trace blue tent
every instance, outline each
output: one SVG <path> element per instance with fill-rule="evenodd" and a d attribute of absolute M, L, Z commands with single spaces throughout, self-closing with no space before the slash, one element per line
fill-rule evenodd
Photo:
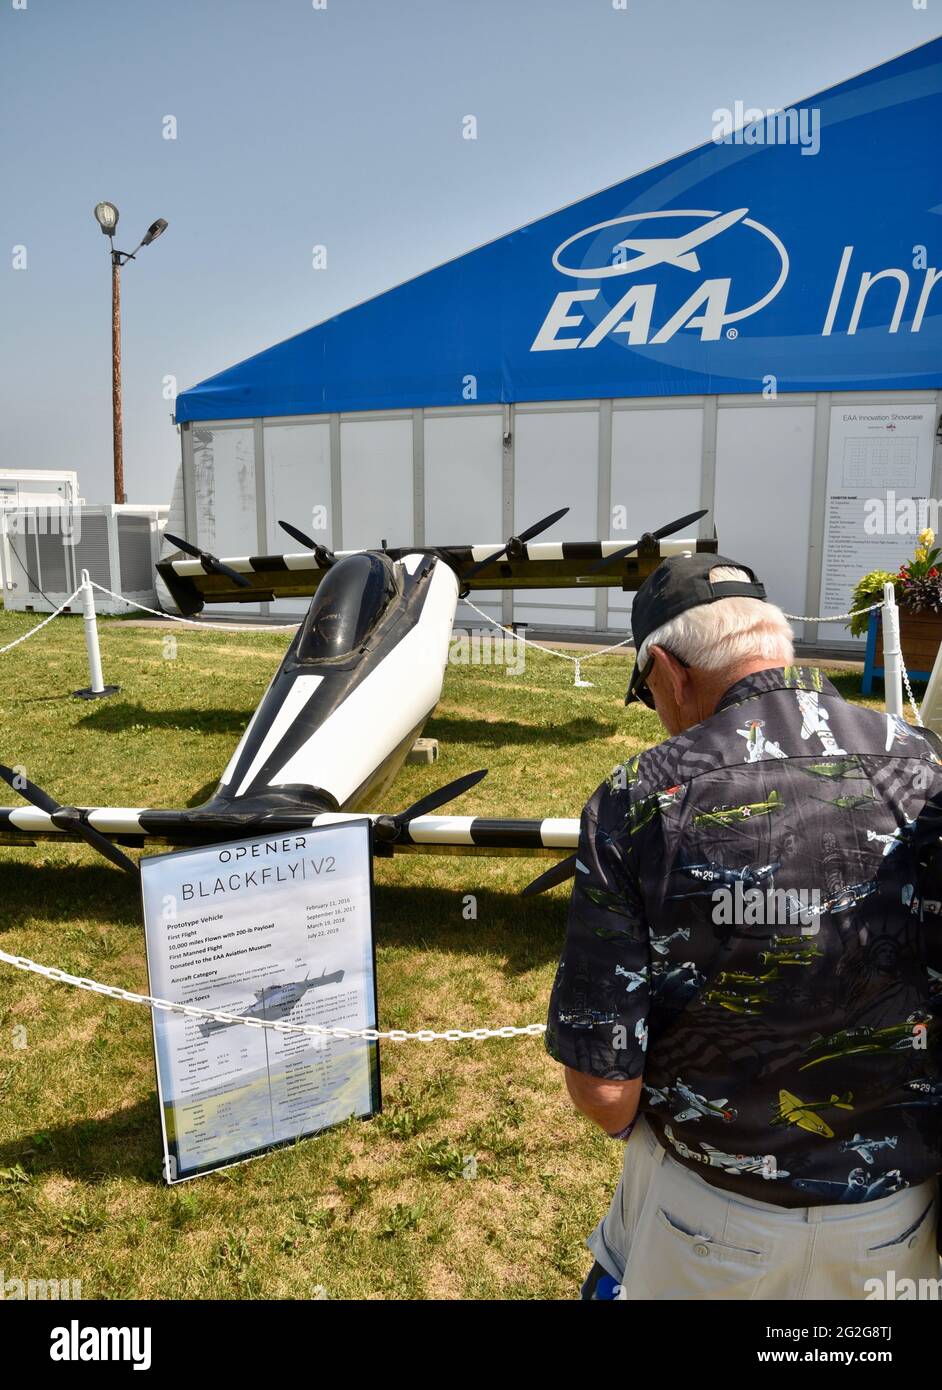
<path fill-rule="evenodd" d="M 717 129 L 711 142 L 521 228 L 282 342 L 180 394 L 176 406 L 177 422 L 476 403 L 763 391 L 773 377 L 777 391 L 942 388 L 942 39 L 937 39 L 780 113 L 734 130 Z"/>

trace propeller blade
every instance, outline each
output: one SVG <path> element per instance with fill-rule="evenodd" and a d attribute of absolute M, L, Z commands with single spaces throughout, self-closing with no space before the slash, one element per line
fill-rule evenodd
<path fill-rule="evenodd" d="M 39 809 L 50 815 L 62 809 L 61 805 L 40 788 L 5 765 L 0 764 L 0 778 L 4 781 L 16 792 Z"/>
<path fill-rule="evenodd" d="M 640 539 L 633 544 L 616 551 L 590 566 L 586 572 L 588 574 L 595 574 L 605 569 L 636 551 L 640 543 Z"/>
<path fill-rule="evenodd" d="M 654 540 L 660 540 L 699 520 L 702 516 L 706 515 L 707 509 L 702 509 L 677 519 L 660 528 L 648 533 Z M 592 574 L 600 571 L 628 556 L 637 550 L 643 538 L 611 554 L 589 568 L 587 573 Z"/>
<path fill-rule="evenodd" d="M 430 813 L 449 802 L 456 799 L 482 780 L 487 774 L 488 769 L 482 769 L 464 775 L 430 793 L 403 811 L 396 814 L 393 818 L 399 826 L 405 826 L 412 820 Z"/>
<path fill-rule="evenodd" d="M 204 566 L 211 572 L 228 578 L 239 587 L 251 588 L 251 581 L 210 553 L 171 533 L 164 532 L 164 538 L 181 550 L 202 562 Z"/>
<path fill-rule="evenodd" d="M 163 538 L 181 550 L 195 558 L 202 558 L 203 552 L 197 547 L 184 539 L 173 534 L 164 531 Z"/>
<path fill-rule="evenodd" d="M 307 548 L 313 551 L 320 567 L 326 569 L 331 567 L 336 561 L 336 557 L 333 552 L 310 537 L 289 523 L 279 519 L 279 524 L 285 532 Z"/>
<path fill-rule="evenodd" d="M 563 507 L 521 532 L 517 538 L 524 543 L 547 529 L 569 512 L 569 507 Z"/>
<path fill-rule="evenodd" d="M 239 587 L 248 588 L 252 587 L 251 582 L 248 578 L 214 557 L 210 557 L 212 571 L 228 578 Z"/>
<path fill-rule="evenodd" d="M 376 816 L 373 824 L 375 853 L 390 855 L 393 847 L 412 820 L 429 813 L 457 798 L 487 775 L 487 768 L 467 774 L 435 790 L 401 812 Z"/>
<path fill-rule="evenodd" d="M 32 804 L 50 816 L 57 815 L 60 821 L 66 820 L 71 830 L 113 863 L 133 875 L 139 875 L 138 866 L 102 834 L 85 822 L 77 808 L 63 806 L 35 784 L 13 772 L 11 768 L 0 764 L 0 778 Z"/>
<path fill-rule="evenodd" d="M 140 874 L 139 866 L 101 833 L 81 819 L 80 814 L 75 808 L 64 808 L 60 819 L 66 818 L 71 828 L 94 849 L 118 867 L 136 877 Z"/>
<path fill-rule="evenodd" d="M 317 548 L 317 543 L 303 532 L 299 529 L 288 523 L 283 520 L 279 520 L 278 524 L 287 534 L 312 551 Z"/>
<path fill-rule="evenodd" d="M 471 568 L 464 577 L 465 582 L 475 576 L 481 571 L 506 554 L 507 550 L 507 545 L 494 552 L 483 560 L 479 562 Z"/>
<path fill-rule="evenodd" d="M 532 881 L 521 891 L 520 896 L 529 896 L 541 893 L 573 877 L 576 872 L 577 854 L 573 853 L 555 864 L 549 869 Z"/>
<path fill-rule="evenodd" d="M 698 521 L 707 514 L 708 509 L 703 508 L 693 512 L 678 519 L 664 527 L 658 528 L 651 533 L 655 539 L 662 539 L 681 530 L 685 527 Z"/>
<path fill-rule="evenodd" d="M 517 536 L 511 537 L 504 546 L 476 564 L 464 577 L 465 582 L 506 554 L 515 543 L 524 544 L 529 540 L 547 529 L 568 512 L 570 508 L 564 507 L 550 514 L 523 531 Z"/>

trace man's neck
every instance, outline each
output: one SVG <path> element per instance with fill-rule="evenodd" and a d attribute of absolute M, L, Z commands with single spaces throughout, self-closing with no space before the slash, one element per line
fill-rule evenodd
<path fill-rule="evenodd" d="M 772 669 L 784 670 L 784 663 L 755 656 L 715 672 L 698 672 L 698 696 L 699 722 L 714 714 L 721 699 L 730 688 L 746 677 L 760 671 Z"/>

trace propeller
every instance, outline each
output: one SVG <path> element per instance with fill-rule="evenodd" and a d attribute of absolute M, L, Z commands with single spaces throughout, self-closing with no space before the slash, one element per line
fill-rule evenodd
<path fill-rule="evenodd" d="M 541 893 L 567 880 L 575 875 L 577 866 L 577 854 L 573 853 L 556 863 L 549 869 L 530 882 L 521 892 L 519 896 L 529 896 Z"/>
<path fill-rule="evenodd" d="M 279 524 L 284 531 L 294 539 L 307 548 L 313 551 L 319 567 L 323 569 L 329 569 L 336 561 L 337 557 L 332 551 L 315 541 L 293 525 L 279 519 Z"/>
<path fill-rule="evenodd" d="M 109 840 L 85 821 L 77 808 L 64 806 L 57 802 L 43 790 L 7 766 L 0 764 L 0 778 L 32 804 L 49 815 L 60 828 L 74 833 L 118 867 L 135 876 L 139 876 L 139 866 Z"/>
<path fill-rule="evenodd" d="M 217 574 L 228 578 L 239 587 L 251 588 L 251 582 L 243 575 L 221 561 L 216 557 L 192 544 L 184 539 L 170 533 L 164 532 L 164 538 L 179 549 L 195 558 L 200 560 L 204 568 L 208 573 Z"/>
<path fill-rule="evenodd" d="M 404 810 L 395 814 L 377 816 L 374 822 L 374 836 L 384 846 L 390 846 L 399 840 L 411 821 L 434 811 L 443 805 L 457 798 L 482 780 L 487 774 L 487 768 L 466 774 L 428 794 Z"/>
<path fill-rule="evenodd" d="M 465 583 L 491 564 L 505 555 L 514 560 L 524 559 L 523 548 L 526 542 L 547 529 L 568 512 L 569 508 L 564 506 L 523 531 L 519 535 L 510 537 L 504 546 L 473 566 L 463 577 Z"/>
<path fill-rule="evenodd" d="M 707 509 L 701 509 L 677 519 L 665 526 L 645 534 L 636 542 L 607 556 L 589 568 L 588 573 L 593 574 L 626 557 L 636 551 L 645 539 L 652 539 L 658 541 L 697 521 L 707 514 Z"/>

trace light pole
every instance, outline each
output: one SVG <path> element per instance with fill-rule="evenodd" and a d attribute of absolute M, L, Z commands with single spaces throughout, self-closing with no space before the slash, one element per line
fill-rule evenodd
<path fill-rule="evenodd" d="M 108 202 L 99 202 L 94 209 L 94 215 L 103 233 L 109 237 L 112 269 L 112 375 L 114 499 L 116 503 L 125 503 L 123 460 L 123 434 L 121 378 L 120 270 L 123 265 L 135 258 L 138 250 L 156 240 L 167 228 L 168 222 L 161 218 L 153 222 L 133 252 L 127 253 L 115 249 L 113 239 L 119 217 L 118 207 Z"/>

